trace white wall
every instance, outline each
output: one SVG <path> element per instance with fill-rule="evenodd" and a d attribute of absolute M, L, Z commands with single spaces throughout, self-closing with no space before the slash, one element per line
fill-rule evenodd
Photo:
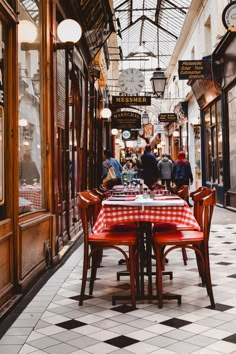
<path fill-rule="evenodd" d="M 192 95 L 191 87 L 187 85 L 187 81 L 178 79 L 178 60 L 189 60 L 193 59 L 197 60 L 201 60 L 203 56 L 210 55 L 219 41 L 220 37 L 226 33 L 226 30 L 223 25 L 222 20 L 222 14 L 223 10 L 228 3 L 228 0 L 193 0 L 185 20 L 183 28 L 170 61 L 170 64 L 167 70 L 168 76 L 169 78 L 167 87 L 168 97 L 176 97 L 176 92 L 178 92 L 181 101 L 185 100 L 188 101 L 188 125 L 189 129 L 188 133 L 189 137 L 189 158 L 194 174 L 195 172 L 195 145 L 192 122 L 196 122 L 196 118 L 200 116 L 199 107 L 194 95 Z M 178 103 L 174 100 L 169 102 L 169 112 L 173 111 L 173 105 Z M 208 25 L 207 29 L 205 25 L 210 23 L 210 34 Z M 195 189 L 195 183 L 192 188 Z M 195 58 L 192 57 L 194 53 Z"/>

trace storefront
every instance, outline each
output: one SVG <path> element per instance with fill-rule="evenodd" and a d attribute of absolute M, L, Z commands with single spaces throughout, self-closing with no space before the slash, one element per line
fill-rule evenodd
<path fill-rule="evenodd" d="M 236 33 L 228 31 L 218 45 L 213 54 L 213 60 L 215 64 L 215 75 L 222 91 L 222 96 L 221 107 L 219 102 L 219 111 L 222 107 L 222 118 L 223 122 L 222 127 L 218 134 L 218 145 L 222 145 L 221 141 L 223 136 L 223 145 L 219 150 L 219 154 L 223 155 L 223 162 L 219 155 L 218 169 L 221 171 L 223 167 L 223 176 L 221 180 L 224 185 L 224 206 L 228 208 L 236 208 L 236 147 L 235 143 L 236 125 L 236 48 Z"/>
<path fill-rule="evenodd" d="M 95 187 L 98 183 L 100 176 L 97 172 L 101 164 L 102 152 L 102 124 L 99 114 L 99 108 L 101 100 L 101 90 L 94 85 L 93 59 L 112 31 L 112 18 L 108 0 L 99 0 L 95 8 L 93 1 L 86 1 L 82 6 L 71 1 L 59 2 L 28 0 L 3 1 L 0 4 L 0 273 L 0 306 L 13 296 L 18 297 L 33 284 L 42 272 L 60 261 L 81 235 L 82 229 L 77 204 L 77 192 L 83 189 Z M 72 47 L 59 41 L 57 34 L 57 27 L 64 19 L 73 17 L 80 24 L 83 30 L 81 40 Z M 85 19 L 92 19 L 86 12 L 92 8 L 94 12 L 93 23 L 85 23 Z M 99 22 L 100 33 L 96 31 L 96 18 Z M 94 36 L 99 36 L 99 41 Z"/>

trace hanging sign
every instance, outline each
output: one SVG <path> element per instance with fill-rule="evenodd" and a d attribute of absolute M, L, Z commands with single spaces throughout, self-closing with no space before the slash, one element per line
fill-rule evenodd
<path fill-rule="evenodd" d="M 211 61 L 209 60 L 183 60 L 185 61 L 180 60 L 179 62 L 178 60 L 178 70 L 179 80 L 186 80 L 197 79 L 210 80 L 212 79 L 211 68 Z"/>
<path fill-rule="evenodd" d="M 176 122 L 177 120 L 177 115 L 174 113 L 160 113 L 158 116 L 159 123 L 160 122 Z"/>
<path fill-rule="evenodd" d="M 141 128 L 141 115 L 132 111 L 123 111 L 121 112 L 116 112 L 112 114 L 111 120 L 111 124 L 112 128 L 123 129 L 137 129 Z"/>
<path fill-rule="evenodd" d="M 153 137 L 154 133 L 154 128 L 152 124 L 150 123 L 144 126 L 144 138 L 149 138 Z"/>
<path fill-rule="evenodd" d="M 149 96 L 112 96 L 112 105 L 123 107 L 134 105 L 135 106 L 139 106 L 139 105 L 143 106 L 147 105 L 151 105 L 151 97 Z"/>
<path fill-rule="evenodd" d="M 223 24 L 227 30 L 234 32 L 236 32 L 236 1 L 231 1 L 224 9 L 222 15 L 222 20 Z"/>

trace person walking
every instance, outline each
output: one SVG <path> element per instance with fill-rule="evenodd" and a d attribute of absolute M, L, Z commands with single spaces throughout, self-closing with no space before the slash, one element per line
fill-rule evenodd
<path fill-rule="evenodd" d="M 166 154 L 163 154 L 161 159 L 158 163 L 158 166 L 159 176 L 161 180 L 162 185 L 164 185 L 168 188 L 170 188 L 170 186 L 172 178 L 173 168 L 173 164 Z"/>
<path fill-rule="evenodd" d="M 188 185 L 193 183 L 193 177 L 190 162 L 186 159 L 184 151 L 180 151 L 178 155 L 178 159 L 174 162 L 173 174 L 175 183 L 177 188 L 179 188 L 184 185 Z"/>
<path fill-rule="evenodd" d="M 151 189 L 153 189 L 153 186 L 156 181 L 157 181 L 158 177 L 158 170 L 157 163 L 155 155 L 151 152 L 151 147 L 149 144 L 145 146 L 144 154 L 141 157 L 143 171 L 143 175 L 144 183 Z"/>
<path fill-rule="evenodd" d="M 112 167 L 113 167 L 115 174 L 116 178 L 111 180 L 106 183 L 106 187 L 109 189 L 111 189 L 114 185 L 121 184 L 122 184 L 122 174 L 123 168 L 119 161 L 117 159 L 113 158 L 110 150 L 109 149 L 105 149 L 103 153 L 103 158 L 104 160 L 102 164 L 102 182 L 106 176 L 107 176 L 109 168 Z"/>

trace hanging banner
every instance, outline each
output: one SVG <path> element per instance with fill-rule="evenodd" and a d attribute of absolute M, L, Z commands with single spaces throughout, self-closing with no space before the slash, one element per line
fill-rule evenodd
<path fill-rule="evenodd" d="M 150 123 L 144 126 L 144 138 L 149 138 L 153 137 L 154 133 L 154 128 L 152 124 Z"/>
<path fill-rule="evenodd" d="M 121 112 L 116 112 L 112 114 L 111 120 L 111 124 L 112 128 L 123 129 L 140 129 L 141 127 L 141 115 L 132 111 L 123 111 Z"/>

